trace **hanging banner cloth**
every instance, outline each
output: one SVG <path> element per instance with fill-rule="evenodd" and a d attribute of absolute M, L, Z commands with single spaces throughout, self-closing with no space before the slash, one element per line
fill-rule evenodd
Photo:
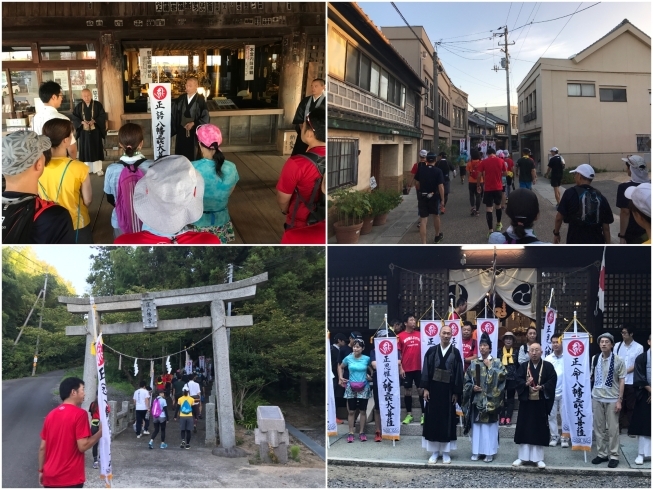
<path fill-rule="evenodd" d="M 421 351 L 421 366 L 422 368 L 425 355 L 429 348 L 440 344 L 440 339 L 439 334 L 442 324 L 442 320 L 420 320 Z"/>
<path fill-rule="evenodd" d="M 376 338 L 375 343 L 377 370 L 377 377 L 376 381 L 379 393 L 379 409 L 380 413 L 382 438 L 390 440 L 400 440 L 400 389 L 398 363 L 398 356 L 397 339 L 393 337 Z"/>
<path fill-rule="evenodd" d="M 533 268 L 498 270 L 495 282 L 495 290 L 508 305 L 520 313 L 530 318 L 535 318 L 535 309 L 537 274 L 537 270 Z M 449 270 L 449 286 L 458 285 L 461 289 L 461 296 L 467 296 L 468 308 L 472 308 L 484 299 L 486 293 L 490 291 L 492 280 L 492 269 L 481 271 L 477 269 Z"/>
<path fill-rule="evenodd" d="M 563 347 L 564 374 L 563 385 L 563 406 L 566 413 L 566 421 L 563 417 L 562 436 L 570 438 L 573 450 L 591 451 L 593 427 L 593 419 L 590 382 L 590 338 L 588 333 L 573 333 L 565 332 L 562 339 Z"/>
<path fill-rule="evenodd" d="M 98 442 L 99 446 L 100 475 L 104 480 L 107 488 L 111 487 L 112 474 L 111 457 L 111 430 L 108 419 L 108 408 L 106 378 L 106 373 L 104 361 L 102 339 L 101 332 L 97 339 L 96 346 L 96 356 L 98 383 L 98 407 L 102 429 L 102 436 Z"/>
<path fill-rule="evenodd" d="M 497 319 L 477 318 L 477 324 L 480 331 L 478 334 L 478 338 L 477 341 L 480 340 L 482 333 L 487 333 L 489 337 L 492 344 L 491 353 L 492 357 L 495 358 L 497 357 L 498 342 L 499 320 Z M 480 348 L 478 351 L 478 357 L 481 358 Z"/>
<path fill-rule="evenodd" d="M 552 351 L 551 342 L 551 338 L 555 331 L 557 315 L 557 311 L 555 309 L 548 307 L 545 312 L 545 316 L 543 325 L 541 338 L 542 342 L 541 346 L 543 352 L 542 357 L 548 356 Z"/>
<path fill-rule="evenodd" d="M 332 371 L 329 368 L 327 378 L 328 394 L 327 427 L 327 436 L 336 436 L 337 434 L 336 410 L 333 380 L 334 376 Z M 327 335 L 326 342 L 327 366 L 331 366 L 331 346 L 329 342 L 329 338 Z"/>

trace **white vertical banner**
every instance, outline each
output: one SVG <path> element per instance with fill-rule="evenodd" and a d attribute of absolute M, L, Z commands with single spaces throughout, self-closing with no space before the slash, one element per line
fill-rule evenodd
<path fill-rule="evenodd" d="M 191 374 L 192 372 L 192 360 L 189 355 L 187 351 L 185 351 L 186 356 L 185 365 L 185 374 Z"/>
<path fill-rule="evenodd" d="M 421 362 L 420 366 L 423 366 L 424 358 L 429 348 L 440 344 L 440 339 L 439 334 L 442 323 L 440 320 L 420 320 L 421 353 Z"/>
<path fill-rule="evenodd" d="M 450 319 L 445 321 L 445 325 L 450 327 L 452 335 L 451 340 L 451 344 L 455 347 L 462 353 L 462 340 L 461 319 Z"/>
<path fill-rule="evenodd" d="M 379 407 L 381 422 L 382 438 L 392 440 L 400 440 L 400 389 L 398 363 L 398 355 L 397 340 L 394 336 L 386 338 L 376 338 L 375 341 L 377 372 L 377 379 L 374 381 L 377 383 L 379 396 Z"/>
<path fill-rule="evenodd" d="M 98 443 L 100 467 L 100 476 L 104 479 L 107 488 L 111 487 L 112 474 L 111 457 L 111 430 L 107 414 L 108 406 L 107 397 L 106 374 L 104 362 L 102 339 L 101 332 L 96 341 L 96 357 L 98 381 L 98 407 L 100 418 L 100 422 L 102 429 L 102 435 Z"/>
<path fill-rule="evenodd" d="M 477 335 L 477 346 L 480 341 L 482 333 L 486 333 L 489 337 L 492 344 L 491 353 L 492 357 L 497 358 L 498 342 L 499 320 L 497 319 L 478 318 L 477 323 L 479 326 L 479 331 L 480 331 Z M 478 353 L 479 358 L 481 357 L 480 350 L 479 348 Z"/>
<path fill-rule="evenodd" d="M 255 76 L 254 77 L 255 71 L 255 45 L 245 45 L 245 67 L 244 80 L 248 81 L 249 80 L 254 80 Z"/>
<path fill-rule="evenodd" d="M 140 78 L 141 84 L 152 83 L 152 48 L 140 48 L 139 51 Z"/>
<path fill-rule="evenodd" d="M 198 359 L 199 366 L 200 370 L 204 373 L 205 369 L 205 356 L 199 356 Z"/>
<path fill-rule="evenodd" d="M 555 331 L 556 320 L 557 318 L 557 312 L 554 308 L 547 307 L 545 313 L 544 323 L 543 325 L 541 338 L 542 344 L 541 346 L 543 351 L 542 357 L 546 357 L 548 355 L 552 352 L 551 339 Z"/>
<path fill-rule="evenodd" d="M 170 155 L 170 144 L 171 134 L 170 127 L 172 123 L 171 118 L 171 83 L 159 83 L 150 85 L 149 94 L 151 110 L 152 132 L 154 155 L 154 161 L 164 156 Z"/>
<path fill-rule="evenodd" d="M 589 334 L 584 333 L 564 333 L 562 340 L 563 346 L 564 375 L 563 382 L 563 403 L 566 415 L 563 419 L 562 436 L 571 438 L 572 450 L 591 451 L 593 427 L 593 418 L 590 381 L 590 355 Z"/>
<path fill-rule="evenodd" d="M 331 346 L 329 342 L 329 338 L 327 335 L 326 342 L 326 350 L 328 371 L 327 380 L 328 397 L 327 414 L 327 436 L 336 436 L 337 434 L 336 410 L 333 380 L 334 376 L 331 370 Z"/>

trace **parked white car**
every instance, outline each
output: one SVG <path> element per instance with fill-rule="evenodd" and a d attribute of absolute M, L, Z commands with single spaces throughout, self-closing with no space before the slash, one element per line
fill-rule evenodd
<path fill-rule="evenodd" d="M 12 82 L 12 92 L 15 94 L 19 93 L 20 90 L 17 82 Z M 8 84 L 6 83 L 2 85 L 2 94 L 4 95 L 8 95 L 9 91 L 8 90 Z"/>

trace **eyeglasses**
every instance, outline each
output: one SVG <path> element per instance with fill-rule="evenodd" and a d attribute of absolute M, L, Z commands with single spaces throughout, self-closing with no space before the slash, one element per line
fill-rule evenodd
<path fill-rule="evenodd" d="M 315 130 L 310 120 L 310 115 L 307 115 L 305 120 L 308 124 L 311 130 L 315 133 Z"/>

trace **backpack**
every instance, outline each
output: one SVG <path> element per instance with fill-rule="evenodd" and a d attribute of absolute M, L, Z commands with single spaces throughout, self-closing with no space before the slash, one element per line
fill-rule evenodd
<path fill-rule="evenodd" d="M 594 374 L 596 366 L 598 362 L 599 354 L 596 354 L 592 359 L 591 363 L 590 380 L 591 389 L 593 389 L 594 383 Z"/>
<path fill-rule="evenodd" d="M 144 175 L 143 171 L 137 167 L 147 159 L 143 158 L 131 164 L 120 162 L 124 167 L 121 172 L 119 177 L 115 199 L 115 208 L 119 227 L 123 233 L 133 233 L 141 231 L 142 222 L 138 219 L 133 208 L 133 198 L 135 185 Z"/>
<path fill-rule="evenodd" d="M 43 212 L 56 204 L 55 202 L 43 200 L 38 196 L 31 195 L 21 198 L 14 199 L 2 197 L 2 242 L 6 244 L 27 244 L 31 242 L 32 226 Z"/>
<path fill-rule="evenodd" d="M 290 228 L 294 228 L 296 215 L 300 202 L 304 204 L 309 211 L 309 215 L 307 219 L 307 225 L 312 225 L 325 220 L 326 216 L 326 199 L 323 193 L 317 201 L 316 199 L 320 190 L 325 171 L 325 157 L 310 152 L 304 154 L 294 155 L 308 159 L 317 169 L 320 174 L 320 178 L 316 179 L 308 203 L 303 199 L 296 186 L 295 191 L 297 198 L 291 215 Z"/>
<path fill-rule="evenodd" d="M 506 244 L 527 244 L 532 243 L 539 242 L 539 238 L 532 236 L 525 236 L 524 238 L 514 239 L 510 237 L 507 232 L 504 232 L 503 235 L 504 236 L 506 240 Z"/>
<path fill-rule="evenodd" d="M 181 413 L 185 415 L 191 414 L 192 412 L 192 407 L 188 400 L 189 399 L 185 399 L 182 404 L 180 408 Z"/>
<path fill-rule="evenodd" d="M 602 194 L 597 190 L 591 187 L 574 186 L 579 200 L 579 207 L 573 219 L 578 223 L 587 226 L 595 226 L 600 224 L 600 206 Z"/>
<path fill-rule="evenodd" d="M 162 413 L 162 410 L 158 397 L 153 401 L 152 408 L 151 412 L 153 417 L 156 418 L 160 417 Z"/>

